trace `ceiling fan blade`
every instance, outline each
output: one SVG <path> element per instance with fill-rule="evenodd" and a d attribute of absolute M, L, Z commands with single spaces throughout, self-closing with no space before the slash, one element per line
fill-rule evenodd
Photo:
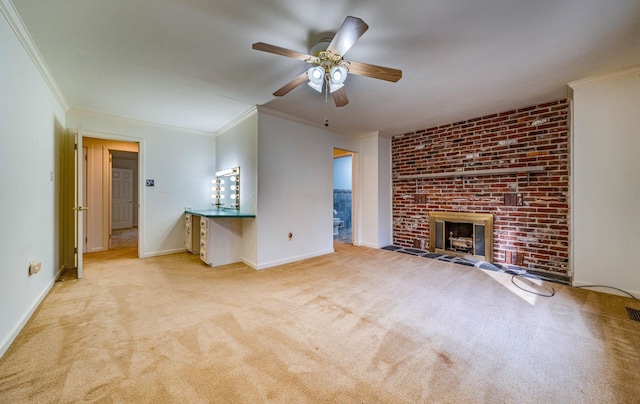
<path fill-rule="evenodd" d="M 352 74 L 374 78 L 394 82 L 396 82 L 402 78 L 402 71 L 397 69 L 389 68 L 365 63 L 357 62 L 349 62 L 348 68 L 348 72 Z"/>
<path fill-rule="evenodd" d="M 268 44 L 261 42 L 252 44 L 253 49 L 266 52 L 284 56 L 289 57 L 303 61 L 306 61 L 311 58 L 311 55 L 306 54 L 292 50 Z"/>
<path fill-rule="evenodd" d="M 275 96 L 283 96 L 302 84 L 308 81 L 307 71 L 306 71 L 290 82 L 286 84 L 275 92 L 272 94 Z"/>
<path fill-rule="evenodd" d="M 332 93 L 333 97 L 336 107 L 342 107 L 348 104 L 349 102 L 345 91 L 344 88 L 340 88 L 340 89 Z"/>
<path fill-rule="evenodd" d="M 361 19 L 356 17 L 348 16 L 346 18 L 329 45 L 327 50 L 335 54 L 342 56 L 347 52 L 364 33 L 368 29 L 368 25 Z"/>

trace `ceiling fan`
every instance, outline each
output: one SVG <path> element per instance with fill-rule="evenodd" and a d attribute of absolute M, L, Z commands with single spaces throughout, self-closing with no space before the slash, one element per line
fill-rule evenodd
<path fill-rule="evenodd" d="M 368 29 L 368 25 L 361 18 L 347 16 L 333 38 L 323 39 L 310 50 L 310 54 L 306 54 L 292 50 L 260 42 L 252 44 L 252 49 L 289 57 L 309 63 L 312 67 L 273 93 L 274 96 L 283 96 L 302 84 L 306 82 L 318 92 L 322 92 L 324 87 L 326 91 L 332 93 L 336 107 L 341 107 L 347 105 L 349 101 L 343 87 L 348 73 L 393 82 L 397 82 L 402 76 L 401 70 L 378 66 L 370 64 L 344 60 L 344 55 L 364 33 Z"/>

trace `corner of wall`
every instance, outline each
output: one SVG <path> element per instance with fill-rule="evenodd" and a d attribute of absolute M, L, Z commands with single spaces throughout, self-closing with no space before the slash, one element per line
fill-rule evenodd
<path fill-rule="evenodd" d="M 34 65 L 38 70 L 63 111 L 69 110 L 69 104 L 50 71 L 40 52 L 27 29 L 23 21 L 12 2 L 8 0 L 0 0 L 0 12 L 4 15 L 6 20 L 20 42 L 31 59 Z"/>

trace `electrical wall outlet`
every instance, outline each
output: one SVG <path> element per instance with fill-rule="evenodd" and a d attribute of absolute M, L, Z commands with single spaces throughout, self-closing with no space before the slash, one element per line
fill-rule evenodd
<path fill-rule="evenodd" d="M 29 275 L 31 275 L 35 274 L 39 272 L 41 268 L 41 262 L 30 262 L 29 267 Z"/>

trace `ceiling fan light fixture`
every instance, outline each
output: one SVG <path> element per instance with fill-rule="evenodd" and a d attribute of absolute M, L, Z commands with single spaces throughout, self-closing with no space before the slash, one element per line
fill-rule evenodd
<path fill-rule="evenodd" d="M 322 89 L 324 81 L 324 75 L 325 73 L 323 68 L 319 66 L 314 66 L 309 69 L 307 73 L 309 80 L 308 85 L 318 92 L 322 92 Z"/>
<path fill-rule="evenodd" d="M 337 32 L 330 38 L 324 38 L 311 48 L 309 55 L 297 51 L 261 42 L 253 43 L 252 48 L 256 50 L 292 58 L 308 63 L 311 67 L 273 93 L 277 97 L 283 96 L 306 82 L 311 87 L 322 94 L 324 89 L 327 95 L 331 92 L 336 106 L 343 107 L 349 103 L 344 87 L 344 83 L 348 74 L 368 77 L 392 82 L 396 82 L 402 78 L 402 70 L 395 69 L 358 62 L 344 60 L 344 55 L 364 33 L 369 27 L 362 19 L 351 16 L 347 16 Z"/>
<path fill-rule="evenodd" d="M 346 80 L 347 74 L 347 70 L 342 66 L 334 66 L 330 71 L 330 79 L 336 84 L 341 84 Z"/>
<path fill-rule="evenodd" d="M 330 93 L 333 93 L 343 87 L 344 87 L 344 84 L 335 84 L 330 82 L 329 85 Z"/>
<path fill-rule="evenodd" d="M 347 70 L 342 66 L 334 66 L 330 71 L 329 76 L 329 80 L 330 92 L 332 93 L 338 90 L 344 86 L 343 84 L 347 77 Z"/>

